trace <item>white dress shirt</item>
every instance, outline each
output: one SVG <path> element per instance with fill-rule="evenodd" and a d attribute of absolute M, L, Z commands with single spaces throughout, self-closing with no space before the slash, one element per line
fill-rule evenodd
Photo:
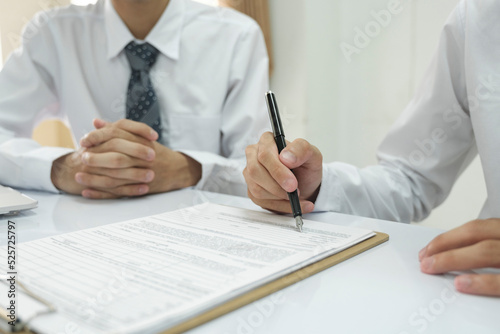
<path fill-rule="evenodd" d="M 246 186 L 241 172 L 245 163 L 244 150 L 247 145 L 256 142 L 260 134 L 269 128 L 264 96 L 268 88 L 268 58 L 262 33 L 256 22 L 246 16 L 228 8 L 206 6 L 189 0 L 171 0 L 163 15 L 145 40 L 161 51 L 150 73 L 160 106 L 163 130 L 162 144 L 190 156 L 202 164 L 202 178 L 196 186 L 200 189 L 246 195 Z M 72 150 L 40 146 L 30 138 L 34 127 L 43 118 L 60 118 L 70 126 L 77 143 L 82 136 L 93 130 L 92 120 L 97 117 L 113 122 L 125 117 L 126 94 L 131 70 L 123 49 L 134 38 L 109 1 L 105 0 L 86 7 L 70 6 L 38 14 L 23 31 L 22 47 L 13 52 L 0 73 L 0 183 L 17 187 L 56 191 L 50 179 L 52 161 Z"/>
<path fill-rule="evenodd" d="M 378 151 L 379 164 L 362 169 L 342 163 L 324 164 L 322 185 L 316 203 L 316 210 L 328 210 L 404 222 L 423 220 L 433 209 L 445 200 L 457 178 L 479 152 L 487 188 L 488 197 L 479 218 L 500 217 L 500 19 L 500 0 L 472 0 L 461 2 L 451 15 L 444 28 L 437 51 L 417 93 L 381 144 Z"/>

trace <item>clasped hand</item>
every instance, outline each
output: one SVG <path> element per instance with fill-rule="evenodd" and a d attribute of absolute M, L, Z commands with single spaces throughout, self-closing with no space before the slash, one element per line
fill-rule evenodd
<path fill-rule="evenodd" d="M 184 154 L 172 150 L 156 142 L 158 134 L 146 124 L 124 119 L 111 123 L 97 119 L 93 121 L 96 129 L 85 136 L 80 141 L 81 149 L 77 151 L 61 157 L 53 162 L 51 177 L 54 184 L 57 188 L 71 194 L 80 194 L 85 197 L 98 199 L 134 196 L 168 191 L 185 187 L 196 184 L 201 176 L 201 165 Z"/>

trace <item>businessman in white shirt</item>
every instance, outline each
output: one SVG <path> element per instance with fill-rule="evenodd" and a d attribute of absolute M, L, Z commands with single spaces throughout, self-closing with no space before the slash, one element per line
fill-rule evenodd
<path fill-rule="evenodd" d="M 381 144 L 378 151 L 379 164 L 361 169 L 341 162 L 322 164 L 322 156 L 318 149 L 303 139 L 292 142 L 279 155 L 271 133 L 265 133 L 257 144 L 246 148 L 247 166 L 244 171 L 250 199 L 264 208 L 280 212 L 291 212 L 286 193 L 299 189 L 303 212 L 327 210 L 403 222 L 422 220 L 447 197 L 456 179 L 478 153 L 483 167 L 488 196 L 478 220 L 441 235 L 420 252 L 421 270 L 427 273 L 442 273 L 448 271 L 500 266 L 500 148 L 500 22 L 497 18 L 500 13 L 500 1 L 473 0 L 461 2 L 449 18 L 442 34 L 437 52 L 419 90 Z M 459 275 L 455 282 L 457 289 L 467 293 L 500 295 L 500 275 Z"/>
<path fill-rule="evenodd" d="M 244 148 L 269 127 L 263 96 L 268 87 L 268 59 L 262 32 L 253 20 L 231 9 L 211 7 L 188 0 L 102 0 L 88 7 L 70 6 L 38 14 L 25 28 L 21 47 L 10 56 L 0 74 L 0 183 L 16 187 L 80 194 L 89 198 L 107 198 L 142 195 L 193 186 L 199 189 L 246 195 L 246 186 L 241 172 L 245 164 Z M 82 146 L 76 150 L 41 146 L 30 139 L 33 128 L 42 118 L 61 118 L 70 126 L 76 142 Z"/>

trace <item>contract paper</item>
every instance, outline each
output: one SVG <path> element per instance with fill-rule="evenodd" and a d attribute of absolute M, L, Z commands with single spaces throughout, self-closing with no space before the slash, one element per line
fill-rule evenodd
<path fill-rule="evenodd" d="M 294 218 L 213 204 L 204 204 L 158 215 L 98 227 L 42 239 L 18 245 L 18 279 L 34 293 L 53 304 L 58 312 L 38 317 L 31 321 L 32 328 L 44 333 L 152 333 L 169 328 L 257 287 L 338 252 L 374 235 L 372 231 L 305 220 L 303 233 L 297 232 Z M 23 305 L 19 305 L 19 318 L 23 313 Z M 4 273 L 7 269 L 3 261 L 0 266 Z"/>

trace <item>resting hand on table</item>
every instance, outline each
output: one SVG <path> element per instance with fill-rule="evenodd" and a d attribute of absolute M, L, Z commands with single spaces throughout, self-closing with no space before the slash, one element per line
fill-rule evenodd
<path fill-rule="evenodd" d="M 257 144 L 248 146 L 246 150 L 247 165 L 243 172 L 248 188 L 248 196 L 254 202 L 262 207 L 276 212 L 291 213 L 291 207 L 286 193 L 299 189 L 299 197 L 303 213 L 311 212 L 314 207 L 313 203 L 318 195 L 322 177 L 322 156 L 319 150 L 303 139 L 299 139 L 287 144 L 286 148 L 279 154 L 272 132 L 268 132 L 263 134 Z"/>
<path fill-rule="evenodd" d="M 52 170 L 52 179 L 55 186 L 64 191 L 90 198 L 114 198 L 128 196 L 138 196 L 150 193 L 164 192 L 185 187 L 196 184 L 201 176 L 201 167 L 198 162 L 178 152 L 173 151 L 155 141 L 159 135 L 146 124 L 129 120 L 122 120 L 112 123 L 108 123 L 101 120 L 94 120 L 96 129 L 85 136 L 81 141 L 82 150 L 60 158 L 54 162 Z"/>
<path fill-rule="evenodd" d="M 500 268 L 500 219 L 496 218 L 472 221 L 459 227 L 440 235 L 431 241 L 419 254 L 419 258 L 421 262 L 421 269 L 424 273 L 433 274 L 438 274 L 453 271 L 457 271 L 484 268 Z M 500 296 L 500 274 L 463 274 L 455 278 L 455 286 L 458 291 L 471 294 L 483 295 Z"/>
<path fill-rule="evenodd" d="M 135 124 L 131 121 L 123 120 L 117 122 L 110 126 L 99 120 L 95 120 L 94 124 L 97 129 L 86 135 L 81 141 L 82 149 L 59 158 L 53 162 L 51 176 L 53 184 L 59 189 L 68 193 L 77 194 L 93 198 L 99 192 L 100 197 L 110 198 L 124 196 L 143 195 L 149 191 L 147 183 L 152 181 L 154 177 L 154 172 L 145 166 L 156 158 L 152 142 L 159 136 L 145 124 Z"/>

